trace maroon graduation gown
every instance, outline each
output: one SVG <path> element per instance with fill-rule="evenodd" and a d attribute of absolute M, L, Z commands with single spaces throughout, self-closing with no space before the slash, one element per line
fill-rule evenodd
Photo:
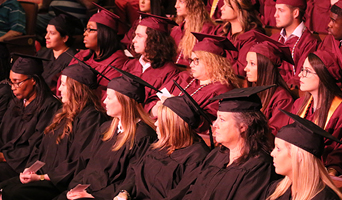
<path fill-rule="evenodd" d="M 188 200 L 200 199 L 203 200 L 228 200 L 259 199 L 266 187 L 273 181 L 276 176 L 274 171 L 273 162 L 271 156 L 261 151 L 256 157 L 251 158 L 241 165 L 234 163 L 228 166 L 229 160 L 229 150 L 223 146 L 216 148 L 209 153 L 204 161 L 196 181 L 191 187 L 183 199 Z"/>
<path fill-rule="evenodd" d="M 69 64 L 72 59 L 73 58 L 66 53 L 68 53 L 72 55 L 74 55 L 78 52 L 74 49 L 70 48 L 65 52 L 63 52 L 56 60 L 55 58 L 52 49 L 42 49 L 38 51 L 37 56 L 45 58 L 50 59 L 50 61 L 42 61 L 43 63 L 44 71 L 42 74 L 42 76 L 49 87 L 53 93 L 56 93 L 57 87 L 57 81 L 59 77 L 62 70 L 69 65 Z"/>
<path fill-rule="evenodd" d="M 310 200 L 340 200 L 340 199 L 336 193 L 330 188 L 328 186 L 324 186 L 326 187 L 321 191 L 313 198 Z M 282 180 L 277 180 L 270 184 L 268 188 L 265 191 L 262 198 L 259 198 L 264 200 L 274 192 L 277 186 L 277 184 Z M 291 187 L 289 187 L 284 194 L 276 199 L 277 200 L 291 200 L 292 198 L 291 191 Z"/>
<path fill-rule="evenodd" d="M 179 71 L 176 65 L 171 62 L 169 62 L 165 63 L 162 67 L 156 68 L 152 68 L 152 66 L 147 69 L 143 72 L 142 71 L 142 66 L 139 61 L 139 59 L 133 59 L 126 62 L 123 69 L 139 77 L 159 90 L 163 84 L 168 82 L 172 80 L 179 72 Z M 156 91 L 146 87 L 145 90 L 145 103 L 149 103 L 150 99 L 150 97 L 156 94 Z"/>
<path fill-rule="evenodd" d="M 331 49 L 333 49 L 333 45 L 332 47 L 333 42 L 338 46 L 340 47 L 340 51 L 342 52 L 342 46 L 340 45 L 340 41 L 336 40 L 333 35 L 327 35 L 321 43 L 319 44 L 318 49 L 321 50 L 325 50 L 331 52 L 335 52 Z"/>
<path fill-rule="evenodd" d="M 173 28 L 170 34 L 171 36 L 175 41 L 177 48 L 179 45 L 179 44 L 185 33 L 185 27 L 184 29 L 185 23 L 186 22 L 183 22 L 178 26 L 173 27 Z M 215 26 L 213 23 L 205 22 L 203 25 L 202 30 L 199 32 L 206 34 L 211 34 L 213 30 L 214 32 Z M 176 64 L 180 64 L 185 66 L 189 66 L 189 63 L 187 59 L 182 56 L 181 52 L 178 52 L 178 54 L 176 58 L 176 62 L 178 59 L 178 63 Z"/>
<path fill-rule="evenodd" d="M 123 64 L 129 59 L 127 57 L 122 50 L 118 50 L 114 53 L 108 58 L 104 60 L 98 62 L 94 60 L 94 55 L 86 61 L 84 62 L 86 63 L 110 79 L 110 80 L 116 77 L 121 76 L 121 74 L 114 69 L 110 67 L 109 66 L 109 65 L 122 69 Z M 99 85 L 97 89 L 98 94 L 101 96 L 101 102 L 103 102 L 106 97 L 106 93 L 107 87 L 109 81 L 101 76 L 99 75 L 98 74 L 97 79 Z M 89 54 L 90 50 L 88 49 L 86 50 L 82 50 L 74 56 L 83 61 L 85 57 Z M 70 62 L 69 66 L 70 65 L 74 64 L 79 62 L 75 59 L 74 59 Z M 59 87 L 60 83 L 60 79 L 58 82 L 58 86 L 56 87 Z M 57 92 L 57 96 L 60 96 L 60 92 Z"/>
<path fill-rule="evenodd" d="M 194 99 L 199 105 L 209 116 L 212 121 L 216 120 L 217 115 L 218 105 L 218 101 L 209 101 L 209 99 L 233 89 L 232 85 L 228 86 L 220 83 L 221 82 L 215 82 L 208 85 L 199 90 L 198 90 L 201 86 L 199 80 L 195 80 L 186 90 Z M 184 90 L 188 84 L 193 80 L 188 71 L 184 71 L 180 73 L 174 79 Z M 172 80 L 162 86 L 161 89 L 166 88 L 172 95 L 177 96 L 180 94 L 180 91 Z M 150 111 L 159 99 L 155 94 L 151 99 L 151 103 L 145 105 L 145 110 Z M 209 127 L 209 124 L 204 124 L 202 123 L 200 127 L 196 131 L 199 133 L 206 133 Z M 194 93 L 197 89 L 198 91 Z M 180 95 L 184 95 L 183 93 Z"/>
<path fill-rule="evenodd" d="M 224 4 L 224 0 L 218 0 L 218 2 L 215 9 L 213 16 L 212 14 L 212 19 L 221 19 L 221 8 Z M 208 12 L 210 14 L 213 3 L 214 0 L 208 0 L 207 2 L 206 9 Z"/>
<path fill-rule="evenodd" d="M 134 199 L 169 199 L 166 197 L 175 195 L 172 190 L 183 191 L 178 194 L 178 197 L 182 197 L 189 187 L 191 183 L 198 175 L 197 170 L 200 166 L 203 160 L 209 152 L 209 149 L 204 142 L 201 140 L 196 142 L 192 145 L 187 147 L 175 150 L 172 154 L 168 155 L 166 149 L 150 149 L 143 158 L 138 163 L 133 165 L 126 179 L 122 185 L 120 185 L 120 190 L 123 189 L 129 192 Z"/>
<path fill-rule="evenodd" d="M 289 112 L 291 111 L 294 101 L 290 93 L 285 90 L 285 89 L 279 86 L 278 86 L 269 103 L 266 108 L 263 112 L 268 120 L 269 125 L 273 135 L 276 135 L 279 129 L 284 126 L 288 124 L 288 119 L 285 114 L 278 109 L 282 109 Z"/>
<path fill-rule="evenodd" d="M 276 11 L 275 4 L 276 6 L 276 2 L 273 0 L 259 0 L 260 5 L 260 9 L 261 19 L 264 25 L 275 27 L 276 25 L 276 21 L 274 16 Z"/>
<path fill-rule="evenodd" d="M 311 33 L 307 28 L 303 33 L 296 46 L 293 54 L 293 58 L 295 65 L 295 73 L 293 70 L 293 65 L 286 62 L 283 62 L 282 66 L 279 69 L 279 71 L 285 81 L 289 84 L 299 85 L 299 79 L 298 74 L 299 74 L 305 59 L 309 53 L 316 51 L 318 45 L 318 41 L 317 40 Z M 271 36 L 271 38 L 280 42 L 284 44 L 289 47 L 292 53 L 293 49 L 293 48 L 296 43 L 298 39 L 299 38 L 295 36 L 291 38 L 284 43 L 284 39 L 280 37 L 280 33 L 276 33 Z"/>
<path fill-rule="evenodd" d="M 305 24 L 309 29 L 311 31 L 315 31 L 315 32 L 328 34 L 327 27 L 328 29 L 328 24 L 330 21 L 330 15 L 331 1 L 329 0 L 307 0 L 307 7 L 305 13 L 305 15 L 306 19 Z"/>
<path fill-rule="evenodd" d="M 12 169 L 19 173 L 23 171 L 31 153 L 35 146 L 40 144 L 42 139 L 44 130 L 50 123 L 53 117 L 60 106 L 60 102 L 54 97 L 51 94 L 46 97 L 44 102 L 39 109 L 32 113 L 34 109 L 34 100 L 22 110 L 22 114 L 18 115 L 14 112 L 16 106 L 14 101 L 18 99 L 13 99 L 9 104 L 9 106 L 3 117 L 0 127 L 0 151 L 3 153 L 8 165 L 10 165 Z"/>
<path fill-rule="evenodd" d="M 342 145 L 332 141 L 328 139 L 325 139 L 325 148 L 322 157 L 323 162 L 326 168 L 333 168 L 340 174 L 342 174 Z M 340 104 L 335 111 L 331 117 L 325 129 L 328 133 L 332 134 L 336 139 L 342 140 L 342 119 L 341 115 L 342 111 L 342 104 Z M 301 97 L 295 101 L 292 109 L 292 113 L 296 114 L 304 101 L 304 97 Z M 312 104 L 309 108 L 309 112 L 305 118 L 311 121 L 313 121 L 313 119 Z"/>

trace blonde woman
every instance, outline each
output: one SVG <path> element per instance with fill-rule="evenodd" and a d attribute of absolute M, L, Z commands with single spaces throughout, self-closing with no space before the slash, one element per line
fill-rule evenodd
<path fill-rule="evenodd" d="M 196 38 L 190 33 L 193 32 L 210 33 L 214 30 L 215 26 L 211 19 L 210 20 L 209 14 L 206 10 L 205 6 L 202 0 L 177 0 L 175 6 L 177 13 L 177 17 L 176 21 L 179 25 L 178 27 L 174 27 L 171 32 L 171 37 L 173 37 L 178 47 L 178 54 L 176 60 L 176 64 L 190 66 L 186 59 L 190 58 L 191 54 L 193 48 L 196 43 Z"/>
<path fill-rule="evenodd" d="M 174 80 L 187 91 L 200 106 L 210 117 L 213 122 L 216 118 L 216 114 L 218 107 L 218 101 L 209 101 L 209 99 L 232 89 L 238 87 L 236 78 L 229 62 L 225 57 L 225 49 L 229 48 L 231 44 L 225 37 L 216 36 L 197 33 L 193 33 L 199 41 L 194 47 L 190 59 L 190 71 L 186 71 L 179 74 Z M 184 95 L 176 86 L 173 81 L 171 81 L 163 86 L 174 96 L 179 96 Z M 161 103 L 161 101 L 155 101 L 145 106 L 145 110 L 149 110 L 153 116 L 156 116 L 157 110 Z M 204 134 L 209 128 L 208 124 L 202 124 L 196 131 Z"/>
<path fill-rule="evenodd" d="M 92 155 L 85 155 L 83 159 L 89 159 L 88 165 L 84 166 L 81 161 L 78 164 L 81 169 L 74 177 L 69 185 L 68 190 L 59 195 L 58 199 L 80 199 L 90 197 L 109 199 L 113 199 L 115 190 L 118 186 L 125 178 L 127 169 L 129 164 L 137 161 L 143 156 L 150 145 L 156 140 L 157 136 L 155 132 L 153 123 L 149 116 L 143 111 L 142 103 L 145 98 L 145 86 L 138 83 L 129 78 L 122 76 L 111 80 L 108 85 L 107 90 L 107 96 L 104 102 L 106 106 L 107 114 L 114 119 L 104 123 L 100 128 L 97 137 L 92 144 Z M 88 189 L 81 192 L 73 192 L 73 188 L 79 184 L 90 184 Z"/>
<path fill-rule="evenodd" d="M 192 180 L 198 175 L 196 171 L 207 154 L 210 151 L 203 141 L 195 134 L 194 130 L 199 124 L 200 117 L 185 96 L 179 96 L 166 99 L 158 111 L 158 119 L 155 124 L 157 128 L 158 141 L 154 143 L 150 149 L 139 163 L 133 165 L 124 182 L 119 188 L 125 190 L 117 196 L 126 199 L 129 195 L 134 199 L 161 199 L 168 198 L 169 195 L 174 195 L 174 190 L 181 191 L 178 195 L 182 196 L 188 189 Z"/>
<path fill-rule="evenodd" d="M 324 137 L 328 137 L 333 140 L 333 137 L 315 124 L 307 120 L 293 114 L 287 113 L 291 118 L 295 120 L 295 123 L 286 126 L 281 129 L 276 136 L 275 141 L 275 147 L 271 154 L 274 164 L 276 172 L 286 177 L 271 184 L 269 188 L 266 190 L 264 199 L 271 200 L 280 200 L 284 199 L 301 200 L 340 200 L 342 197 L 341 193 L 332 181 L 320 158 L 322 156 L 324 148 Z"/>

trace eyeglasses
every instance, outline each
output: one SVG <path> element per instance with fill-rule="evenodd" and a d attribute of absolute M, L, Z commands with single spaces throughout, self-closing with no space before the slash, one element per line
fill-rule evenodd
<path fill-rule="evenodd" d="M 316 73 L 311 71 L 307 69 L 301 68 L 301 73 L 303 77 L 307 77 L 308 74 L 316 74 Z"/>
<path fill-rule="evenodd" d="M 14 83 L 9 79 L 7 79 L 7 83 L 12 87 L 12 84 L 15 88 L 19 88 L 23 82 L 27 81 L 28 80 L 32 78 L 30 77 L 22 81 Z"/>
<path fill-rule="evenodd" d="M 85 27 L 84 32 L 89 32 L 87 33 L 97 31 L 97 29 L 86 28 Z"/>
<path fill-rule="evenodd" d="M 199 63 L 199 58 L 193 58 L 195 59 L 189 58 L 188 57 L 189 64 L 193 63 L 196 67 Z"/>

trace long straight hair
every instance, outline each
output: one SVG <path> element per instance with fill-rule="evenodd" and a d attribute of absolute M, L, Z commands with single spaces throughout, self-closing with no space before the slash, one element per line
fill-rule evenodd
<path fill-rule="evenodd" d="M 121 123 L 124 131 L 118 135 L 117 139 L 113 147 L 113 151 L 117 151 L 126 144 L 130 150 L 133 146 L 135 141 L 136 127 L 136 123 L 140 120 L 145 123 L 152 128 L 155 129 L 154 123 L 147 113 L 143 109 L 142 105 L 133 99 L 116 91 L 114 91 L 120 104 L 122 109 L 121 119 Z M 115 117 L 112 122 L 108 130 L 104 133 L 103 137 L 103 141 L 109 140 L 115 135 L 116 131 L 118 125 L 119 119 Z"/>
<path fill-rule="evenodd" d="M 209 23 L 213 24 L 213 23 L 206 9 L 203 1 L 201 0 L 186 0 L 187 15 L 186 18 L 182 16 L 177 16 L 176 21 L 179 25 L 180 24 L 186 19 L 186 27 L 184 35 L 181 40 L 178 46 L 178 51 L 183 53 L 184 58 L 189 58 L 191 55 L 192 50 L 197 40 L 193 34 L 190 32 L 201 32 L 204 23 Z"/>
<path fill-rule="evenodd" d="M 55 130 L 63 126 L 63 132 L 57 137 L 56 144 L 58 144 L 64 137 L 68 137 L 73 131 L 73 123 L 77 115 L 88 105 L 94 105 L 95 109 L 105 114 L 105 111 L 101 104 L 101 102 L 98 96 L 95 91 L 91 89 L 87 86 L 71 78 L 67 77 L 66 80 L 66 86 L 68 90 L 68 102 L 63 104 L 63 106 L 60 110 L 55 116 L 51 124 L 46 128 L 44 132 L 45 134 L 54 133 Z"/>
<path fill-rule="evenodd" d="M 342 91 L 337 85 L 334 79 L 318 56 L 312 53 L 310 53 L 307 58 L 310 64 L 316 73 L 320 80 L 318 88 L 318 92 L 317 107 L 315 112 L 313 121 L 319 126 L 324 129 L 330 107 L 333 100 L 335 96 L 342 98 Z M 307 103 L 311 95 L 309 93 L 305 94 L 303 103 L 296 114 L 301 114 L 304 110 Z"/>
<path fill-rule="evenodd" d="M 285 145 L 289 150 L 292 164 L 292 168 L 293 180 L 292 180 L 287 176 L 281 181 L 278 184 L 275 190 L 266 200 L 274 200 L 281 196 L 291 187 L 293 192 L 294 190 L 296 194 L 292 196 L 292 200 L 306 200 L 311 199 L 314 197 L 327 186 L 331 188 L 340 198 L 342 198 L 342 194 L 332 181 L 320 159 L 317 158 L 312 154 L 296 146 L 286 142 Z"/>
<path fill-rule="evenodd" d="M 159 122 L 158 126 L 160 133 L 160 139 L 156 142 L 152 144 L 152 149 L 167 149 L 168 155 L 172 154 L 175 150 L 189 146 L 193 144 L 195 136 L 194 132 L 187 123 L 169 108 L 163 105 L 158 108 L 158 122 Z"/>
<path fill-rule="evenodd" d="M 270 60 L 270 59 L 263 55 L 256 52 L 257 56 L 257 81 L 255 85 L 258 86 L 262 86 L 276 84 L 276 85 L 281 87 L 286 90 L 289 94 L 291 94 L 290 90 L 282 77 L 279 72 L 278 67 L 273 64 Z M 262 107 L 261 111 L 264 111 L 267 107 L 271 99 L 277 88 L 278 87 L 273 87 L 269 89 L 262 92 L 258 94 L 260 98 L 262 103 Z"/>

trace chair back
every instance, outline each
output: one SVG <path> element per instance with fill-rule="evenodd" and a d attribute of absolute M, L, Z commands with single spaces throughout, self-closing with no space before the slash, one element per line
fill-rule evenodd
<path fill-rule="evenodd" d="M 35 33 L 36 23 L 38 10 L 38 6 L 36 3 L 24 1 L 18 1 L 21 5 L 25 11 L 26 19 L 26 35 L 34 35 Z"/>

